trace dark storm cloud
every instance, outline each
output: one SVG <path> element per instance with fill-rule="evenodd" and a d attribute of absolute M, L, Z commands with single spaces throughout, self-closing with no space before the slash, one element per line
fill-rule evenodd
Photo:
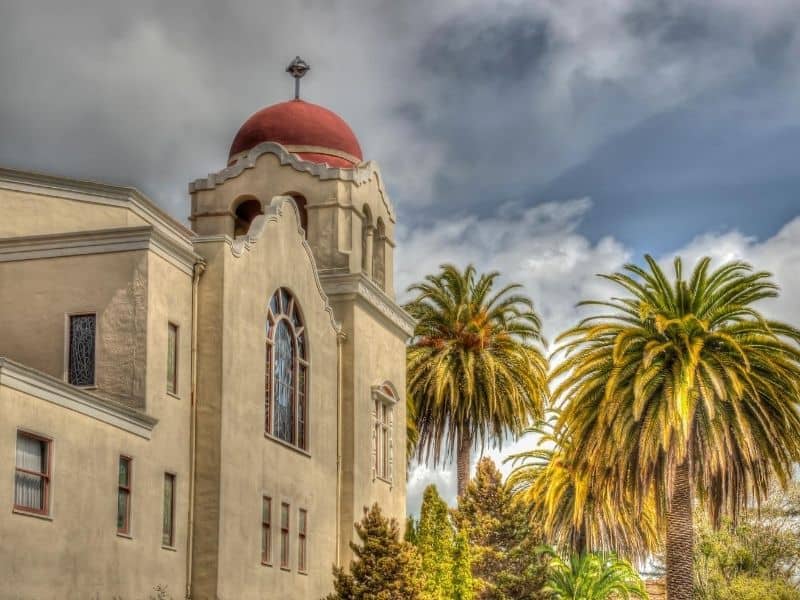
<path fill-rule="evenodd" d="M 523 205 L 589 195 L 596 198 L 593 216 L 582 227 L 594 235 L 620 232 L 626 241 L 642 238 L 613 218 L 620 209 L 653 222 L 669 218 L 668 207 L 682 198 L 719 198 L 693 219 L 699 229 L 715 222 L 736 223 L 742 213 L 725 207 L 745 204 L 747 186 L 776 175 L 763 189 L 770 198 L 791 198 L 796 183 L 782 159 L 797 152 L 792 129 L 800 125 L 798 13 L 790 2 L 751 3 L 744 0 L 598 3 L 498 0 L 409 1 L 159 2 L 145 0 L 126 3 L 17 2 L 0 7 L 0 164 L 134 185 L 143 189 L 177 216 L 186 216 L 186 182 L 223 166 L 232 135 L 248 115 L 264 105 L 288 98 L 292 87 L 282 68 L 297 53 L 312 63 L 312 72 L 303 82 L 303 96 L 342 113 L 359 135 L 367 156 L 379 160 L 401 217 L 410 226 L 443 216 L 491 215 L 507 204 Z M 775 224 L 758 216 L 746 222 L 756 234 Z"/>

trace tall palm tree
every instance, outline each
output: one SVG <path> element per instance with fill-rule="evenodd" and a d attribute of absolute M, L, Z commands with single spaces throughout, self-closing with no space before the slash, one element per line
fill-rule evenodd
<path fill-rule="evenodd" d="M 592 551 L 611 551 L 642 564 L 652 553 L 661 549 L 662 537 L 654 502 L 650 501 L 637 507 L 630 495 L 620 502 L 606 489 L 599 489 L 588 480 L 588 474 L 574 467 L 577 460 L 567 439 L 552 427 L 559 412 L 552 409 L 548 420 L 531 428 L 528 432 L 539 437 L 537 447 L 508 456 L 505 461 L 514 465 L 506 483 L 517 501 L 528 508 L 530 521 L 541 525 L 546 541 L 564 554 L 582 555 Z"/>
<path fill-rule="evenodd" d="M 541 323 L 530 299 L 518 292 L 521 286 L 513 283 L 493 292 L 499 273 L 493 272 L 479 275 L 471 264 L 463 272 L 451 265 L 443 265 L 440 272 L 409 288 L 417 296 L 405 307 L 417 322 L 413 338 L 407 352 L 408 393 L 414 403 L 417 420 L 419 456 L 424 459 L 433 458 L 434 463 L 457 456 L 458 494 L 464 493 L 469 479 L 471 451 L 476 442 L 501 446 L 506 434 L 518 435 L 542 415 L 547 392 L 547 362 L 542 349 Z"/>
<path fill-rule="evenodd" d="M 716 523 L 725 511 L 735 516 L 741 508 L 764 497 L 772 476 L 784 485 L 790 479 L 792 464 L 800 458 L 800 331 L 784 323 L 766 319 L 752 305 L 778 293 L 769 273 L 755 272 L 744 262 L 730 262 L 710 271 L 708 257 L 700 260 L 687 280 L 680 259 L 674 261 L 674 276 L 671 281 L 649 255 L 646 268 L 628 264 L 623 272 L 604 276 L 623 290 L 622 297 L 582 304 L 601 307 L 606 313 L 588 317 L 560 337 L 565 359 L 552 372 L 552 380 L 563 380 L 553 392 L 554 400 L 566 402 L 558 427 L 570 438 L 577 464 L 596 488 L 609 490 L 620 500 L 632 494 L 640 506 L 654 496 L 666 521 L 667 588 L 669 600 L 689 600 L 692 595 L 692 500 L 699 499 Z"/>
<path fill-rule="evenodd" d="M 641 579 L 630 563 L 612 554 L 592 553 L 579 555 L 574 553 L 567 561 L 551 552 L 546 585 L 542 590 L 551 594 L 555 600 L 628 600 L 635 598 L 646 600 L 648 597 Z"/>

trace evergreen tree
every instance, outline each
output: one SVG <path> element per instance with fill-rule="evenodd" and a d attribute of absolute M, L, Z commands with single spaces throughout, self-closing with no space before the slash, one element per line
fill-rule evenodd
<path fill-rule="evenodd" d="M 453 600 L 474 600 L 474 581 L 472 575 L 471 553 L 469 543 L 469 537 L 466 529 L 463 529 L 456 534 L 453 549 L 453 569 L 452 573 L 453 591 Z"/>
<path fill-rule="evenodd" d="M 399 527 L 395 519 L 389 520 L 382 516 L 380 509 L 376 502 L 365 515 L 361 523 L 354 524 L 361 544 L 351 543 L 350 546 L 356 558 L 350 563 L 350 573 L 339 567 L 333 568 L 335 593 L 328 595 L 326 600 L 421 600 L 422 594 L 419 557 L 411 544 L 400 540 Z"/>
<path fill-rule="evenodd" d="M 419 522 L 415 530 L 418 550 L 421 560 L 426 600 L 451 600 L 453 596 L 453 567 L 454 533 L 447 504 L 441 499 L 435 485 L 429 485 L 424 492 Z"/>
<path fill-rule="evenodd" d="M 546 576 L 546 563 L 536 550 L 541 542 L 540 532 L 534 530 L 528 521 L 526 510 L 513 500 L 510 490 L 503 484 L 501 474 L 491 459 L 484 458 L 478 463 L 475 477 L 471 480 L 465 493 L 459 497 L 458 508 L 454 513 L 455 521 L 458 528 L 467 534 L 472 555 L 472 572 L 480 600 L 532 600 L 546 597 L 542 590 Z"/>

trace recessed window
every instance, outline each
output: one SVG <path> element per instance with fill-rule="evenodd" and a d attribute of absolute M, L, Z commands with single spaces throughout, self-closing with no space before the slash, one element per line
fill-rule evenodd
<path fill-rule="evenodd" d="M 39 514 L 48 514 L 51 470 L 50 451 L 51 440 L 25 432 L 18 431 L 16 443 L 16 461 L 14 503 L 14 509 Z"/>
<path fill-rule="evenodd" d="M 121 455 L 119 459 L 118 478 L 117 526 L 118 533 L 125 534 L 130 534 L 131 502 L 132 458 Z"/>
<path fill-rule="evenodd" d="M 290 505 L 286 503 L 281 503 L 281 555 L 280 553 L 281 568 L 289 569 L 290 543 L 289 537 L 290 533 Z"/>
<path fill-rule="evenodd" d="M 390 385 L 384 385 L 379 388 L 373 390 L 373 421 L 374 425 L 373 440 L 374 471 L 376 476 L 387 481 L 392 481 L 392 441 L 393 419 L 393 407 L 396 401 Z"/>
<path fill-rule="evenodd" d="M 178 346 L 178 326 L 172 323 L 168 323 L 168 330 L 167 366 L 167 391 L 172 394 L 177 394 L 177 368 Z"/>
<path fill-rule="evenodd" d="M 95 382 L 95 355 L 96 333 L 96 314 L 83 314 L 81 315 L 70 315 L 69 320 L 68 374 L 68 383 L 78 386 L 93 386 Z"/>
<path fill-rule="evenodd" d="M 270 497 L 264 496 L 262 499 L 262 539 L 261 562 L 265 565 L 272 565 L 272 541 L 271 522 L 272 502 Z"/>
<path fill-rule="evenodd" d="M 303 572 L 307 572 L 307 511 L 304 509 L 299 509 L 298 516 L 298 571 Z"/>
<path fill-rule="evenodd" d="M 162 532 L 162 546 L 174 547 L 174 526 L 175 504 L 175 489 L 176 475 L 169 473 L 164 473 L 163 517 Z"/>
<path fill-rule="evenodd" d="M 285 442 L 304 450 L 308 448 L 307 432 L 308 424 L 308 370 L 306 333 L 299 307 L 292 294 L 283 288 L 279 288 L 270 301 L 267 312 L 265 386 L 265 432 Z"/>
<path fill-rule="evenodd" d="M 373 237 L 372 277 L 374 282 L 382 289 L 385 289 L 386 281 L 386 266 L 385 262 L 386 246 L 386 233 L 384 221 L 380 217 L 377 219 L 376 228 Z"/>

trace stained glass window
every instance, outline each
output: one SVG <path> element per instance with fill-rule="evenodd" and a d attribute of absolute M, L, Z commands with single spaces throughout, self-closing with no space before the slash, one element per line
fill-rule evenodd
<path fill-rule="evenodd" d="M 266 329 L 265 410 L 265 429 L 268 434 L 302 449 L 307 449 L 307 426 L 308 418 L 307 409 L 308 363 L 306 358 L 307 342 L 300 309 L 291 293 L 283 288 L 279 288 L 269 302 Z"/>
<path fill-rule="evenodd" d="M 93 386 L 95 381 L 95 355 L 96 317 L 93 313 L 84 315 L 70 315 L 69 340 L 68 383 L 79 386 Z"/>

